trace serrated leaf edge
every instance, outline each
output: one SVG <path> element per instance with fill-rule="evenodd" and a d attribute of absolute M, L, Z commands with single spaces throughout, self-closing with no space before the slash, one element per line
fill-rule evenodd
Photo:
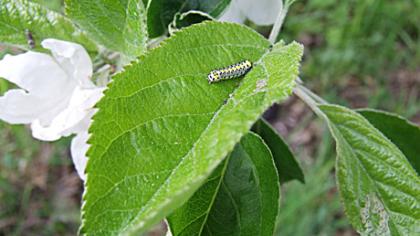
<path fill-rule="evenodd" d="M 357 112 L 354 112 L 358 118 L 368 123 L 370 128 L 375 131 L 384 139 L 392 144 L 392 148 L 396 150 L 401 156 L 405 157 L 405 156 L 394 143 L 390 140 L 368 121 L 367 119 Z M 345 141 L 345 144 L 351 147 L 351 146 L 338 130 L 335 126 L 329 119 L 327 115 L 325 115 L 326 121 L 331 133 L 335 140 L 340 136 L 343 141 Z M 373 185 L 376 192 L 381 195 L 376 183 L 369 173 L 361 163 L 359 159 L 355 158 L 357 160 L 357 164 L 360 168 L 364 170 L 366 174 L 369 178 Z M 338 170 L 338 163 L 339 153 L 342 153 L 340 144 L 339 146 L 337 140 L 336 142 L 336 147 L 337 157 L 336 166 L 336 170 Z M 352 215 L 348 213 L 347 205 L 342 195 L 340 194 L 340 200 L 344 208 L 346 215 Z M 324 106 L 327 107 L 332 107 L 342 109 L 348 109 L 337 105 L 329 104 L 327 105 L 317 105 L 320 107 Z M 339 182 L 337 176 L 336 181 L 337 187 L 339 191 L 341 193 L 340 189 L 343 188 Z M 381 203 L 385 209 L 389 212 L 395 212 L 391 210 L 380 200 Z M 406 162 L 406 164 L 412 168 L 411 164 L 410 164 L 406 158 L 401 161 Z M 349 219 L 355 227 L 354 220 L 349 217 Z M 389 220 L 393 225 L 394 223 L 391 218 Z M 355 156 L 357 155 L 355 154 L 352 149 L 352 155 Z M 396 231 L 399 228 L 395 227 Z M 414 168 L 413 171 L 415 173 Z M 402 236 L 401 232 L 399 232 Z"/>
<path fill-rule="evenodd" d="M 197 27 L 203 27 L 206 25 L 218 24 L 216 25 L 235 25 L 243 28 L 252 31 L 249 27 L 235 23 L 206 21 L 201 23 L 192 25 L 192 26 L 184 28 L 176 32 L 169 38 L 165 40 L 158 46 L 140 56 L 138 61 L 140 61 L 156 50 L 162 50 L 170 41 L 175 39 L 179 35 Z M 143 227 L 144 222 L 154 217 L 157 213 L 157 210 L 146 217 L 140 222 L 135 221 L 139 213 L 134 218 L 134 219 L 121 230 L 121 235 L 130 235 L 136 232 Z M 186 156 L 193 150 L 194 150 L 197 143 L 201 138 L 202 134 L 206 132 L 220 112 L 222 105 L 214 114 L 211 120 L 207 126 L 194 144 L 190 151 L 181 158 L 178 164 L 171 172 L 172 174 L 182 164 Z M 86 223 L 86 220 L 84 216 L 86 203 L 85 198 L 89 188 L 85 183 L 85 190 L 82 198 L 83 200 L 81 209 L 82 223 L 78 233 L 83 233 L 83 229 Z M 207 170 L 204 175 L 198 176 L 193 180 L 191 182 L 191 186 L 195 186 L 204 180 L 220 162 L 217 162 L 210 166 Z M 112 82 L 107 85 L 107 88 L 104 92 L 104 96 L 95 106 L 99 111 L 101 105 L 107 98 L 106 96 L 107 92 L 111 87 L 113 83 Z M 173 194 L 172 200 L 176 199 L 185 192 L 189 191 L 193 187 L 184 186 L 186 187 Z M 92 132 L 92 128 L 95 124 L 95 119 L 98 113 L 97 111 L 96 113 L 92 118 L 92 124 L 89 130 L 90 137 L 87 144 L 91 144 Z M 297 46 L 301 49 L 304 46 L 294 41 L 292 43 L 282 46 L 288 47 Z M 291 94 L 292 90 L 295 85 L 295 81 L 293 80 L 289 87 L 284 89 L 287 90 L 287 94 Z M 268 54 L 272 51 L 272 47 L 266 49 L 267 50 L 256 63 L 257 64 Z M 160 204 L 160 209 L 165 207 L 174 201 L 168 201 Z M 233 150 L 234 146 L 229 150 L 225 150 L 221 153 L 225 156 Z M 89 154 L 92 149 L 91 145 L 87 153 L 88 159 L 88 166 L 89 164 Z M 240 86 L 244 80 L 242 80 L 232 93 L 233 94 Z M 89 177 L 89 173 L 85 172 L 86 178 L 85 182 L 86 184 Z M 124 70 L 135 65 L 132 63 L 127 65 Z M 169 177 L 163 182 L 162 186 L 166 184 L 169 178 Z M 161 188 L 159 187 L 153 195 L 159 192 Z M 150 202 L 149 202 L 141 208 L 146 208 Z M 114 77 L 123 72 L 123 71 L 113 76 Z M 260 37 L 266 40 L 261 34 Z M 302 55 L 302 51 L 299 56 L 300 58 Z M 282 97 L 286 96 L 286 91 L 285 93 Z M 231 100 L 234 98 L 230 98 L 227 100 Z M 239 141 L 240 137 L 236 140 Z M 247 125 L 251 126 L 252 124 Z"/>

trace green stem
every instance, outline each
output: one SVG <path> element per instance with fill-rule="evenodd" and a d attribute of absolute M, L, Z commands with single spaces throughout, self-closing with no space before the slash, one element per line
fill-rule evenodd
<path fill-rule="evenodd" d="M 312 98 L 318 103 L 323 104 L 327 104 L 329 103 L 322 98 L 304 86 L 302 85 L 300 85 L 302 89 L 303 90 L 304 90 L 306 94 L 307 94 Z"/>
<path fill-rule="evenodd" d="M 279 13 L 274 24 L 269 36 L 269 41 L 273 44 L 275 43 L 278 35 L 280 31 L 286 16 L 290 5 L 288 0 L 285 4 L 282 4 L 282 8 Z"/>
<path fill-rule="evenodd" d="M 295 89 L 294 92 L 304 103 L 308 105 L 311 109 L 318 116 L 324 119 L 327 119 L 326 115 L 322 112 L 318 106 L 319 103 L 320 105 L 320 102 L 317 101 L 311 96 L 314 95 L 310 90 L 306 89 L 303 85 L 299 84 L 298 84 Z M 321 102 L 321 104 L 327 104 L 325 101 L 323 102 Z"/>

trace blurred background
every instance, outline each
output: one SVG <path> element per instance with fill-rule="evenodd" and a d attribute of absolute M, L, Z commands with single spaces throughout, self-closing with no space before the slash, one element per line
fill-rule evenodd
<path fill-rule="evenodd" d="M 420 125 L 420 0 L 397 1 L 389 0 L 300 0 L 291 7 L 280 37 L 286 41 L 297 40 L 305 45 L 305 56 L 301 71 L 301 76 L 306 85 L 326 100 L 353 108 L 369 107 L 381 109 L 397 113 Z M 29 128 L 22 126 L 13 126 L 0 121 L 0 235 L 75 235 L 80 223 L 80 202 L 82 190 L 82 183 L 73 168 L 69 152 L 69 138 L 52 143 L 40 142 L 32 138 Z M 264 115 L 286 139 L 294 151 L 305 173 L 306 184 L 293 181 L 283 185 L 282 208 L 278 224 L 277 235 L 356 235 L 344 216 L 336 188 L 334 177 L 335 146 L 324 124 L 318 120 L 306 106 L 294 96 L 282 104 L 274 106 Z M 63 10 L 61 0 L 36 0 L 46 7 L 59 12 Z M 0 95 L 13 86 L 0 78 Z M 0 58 L 11 50 L 0 46 Z M 264 34 L 269 33 L 270 27 L 255 28 Z M 152 235 L 161 235 L 158 230 Z"/>

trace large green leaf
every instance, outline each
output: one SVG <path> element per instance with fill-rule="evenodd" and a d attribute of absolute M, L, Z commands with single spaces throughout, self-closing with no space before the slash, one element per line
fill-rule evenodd
<path fill-rule="evenodd" d="M 38 4 L 23 0 L 0 0 L 0 43 L 5 43 L 14 45 L 25 49 L 29 49 L 28 38 L 31 33 L 35 43 L 35 49 L 40 49 L 40 42 L 46 38 L 53 38 L 75 42 L 84 45 L 88 51 L 96 51 L 96 45 L 79 30 L 75 27 L 71 21 L 62 15 L 53 11 L 47 10 Z"/>
<path fill-rule="evenodd" d="M 263 119 L 260 119 L 255 123 L 252 130 L 262 137 L 267 145 L 270 149 L 272 153 L 279 175 L 281 183 L 284 183 L 291 180 L 296 179 L 304 183 L 304 176 L 302 171 L 293 154 L 286 143 L 268 122 Z"/>
<path fill-rule="evenodd" d="M 92 136 L 90 140 L 92 146 L 88 153 L 87 178 L 84 200 L 82 232 L 89 234 L 112 234 L 121 233 L 128 234 L 138 231 L 143 231 L 170 213 L 186 201 L 220 163 L 263 112 L 273 103 L 289 96 L 295 84 L 293 80 L 297 77 L 302 48 L 297 42 L 289 45 L 277 44 L 271 50 L 268 41 L 247 27 L 229 23 L 208 22 L 189 27 L 180 31 L 160 46 L 149 53 L 116 77 L 104 97 L 97 105 L 99 110 L 91 127 Z M 246 59 L 253 61 L 255 65 L 245 78 L 211 84 L 207 83 L 207 74 L 213 69 L 240 61 Z"/>
<path fill-rule="evenodd" d="M 420 128 L 417 124 L 412 123 L 403 117 L 387 112 L 371 109 L 361 109 L 357 111 L 361 114 L 373 125 L 395 144 L 404 154 L 417 172 L 420 173 Z"/>
<path fill-rule="evenodd" d="M 173 236 L 174 235 L 250 235 L 256 236 L 261 235 L 272 236 L 279 205 L 280 190 L 278 175 L 270 151 L 262 139 L 255 134 L 249 133 L 242 138 L 232 153 L 213 173 L 188 202 L 174 212 L 168 219 Z"/>
<path fill-rule="evenodd" d="M 110 49 L 121 52 L 130 57 L 135 57 L 145 52 L 147 36 L 146 19 L 146 12 L 142 0 L 122 0 L 118 1 L 98 0 L 65 0 L 66 6 L 66 13 L 73 19 L 95 39 L 100 43 Z"/>
<path fill-rule="evenodd" d="M 321 105 L 320 108 L 327 117 L 329 126 L 337 144 L 337 177 L 340 194 L 343 200 L 346 213 L 356 230 L 365 235 L 414 235 L 419 232 L 420 218 L 420 179 L 404 155 L 400 150 L 361 115 L 349 109 L 334 105 Z"/>
<path fill-rule="evenodd" d="M 172 21 L 176 13 L 181 13 L 186 12 L 192 10 L 196 10 L 200 11 L 205 12 L 214 17 L 218 17 L 229 4 L 231 0 L 152 0 L 148 6 L 147 19 L 148 30 L 150 37 L 156 37 L 160 36 L 166 32 L 168 26 Z"/>

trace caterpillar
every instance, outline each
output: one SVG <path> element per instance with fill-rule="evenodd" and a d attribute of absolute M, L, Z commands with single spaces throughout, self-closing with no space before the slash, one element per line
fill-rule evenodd
<path fill-rule="evenodd" d="M 249 60 L 245 60 L 238 63 L 228 66 L 224 68 L 213 70 L 208 74 L 207 78 L 209 83 L 211 83 L 218 82 L 222 80 L 226 80 L 240 77 L 246 74 L 252 68 L 252 64 Z"/>

